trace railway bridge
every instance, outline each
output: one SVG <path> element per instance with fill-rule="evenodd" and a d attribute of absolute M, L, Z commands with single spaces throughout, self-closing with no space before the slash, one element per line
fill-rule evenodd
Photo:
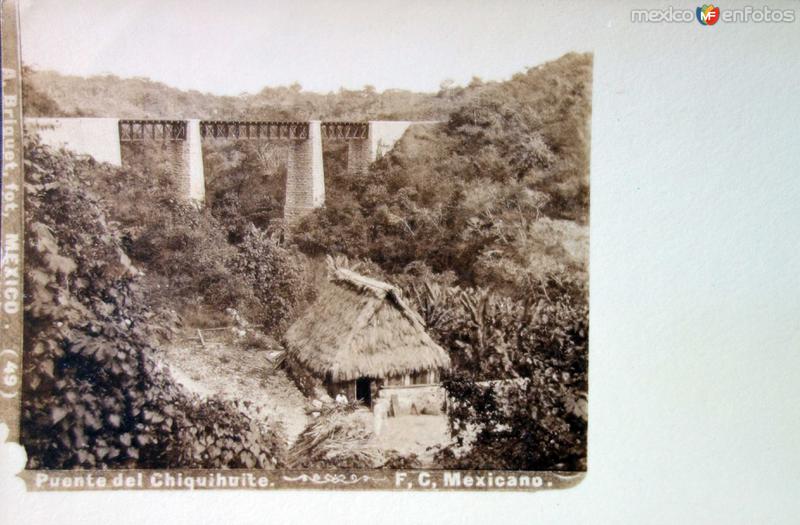
<path fill-rule="evenodd" d="M 170 146 L 175 160 L 175 174 L 180 197 L 202 204 L 205 199 L 205 182 L 202 147 L 204 141 L 226 139 L 268 141 L 285 145 L 288 150 L 284 218 L 292 224 L 314 209 L 323 206 L 325 201 L 325 183 L 322 155 L 322 141 L 346 141 L 348 149 L 348 172 L 364 174 L 371 162 L 390 149 L 411 125 L 431 122 L 391 121 L 364 121 L 360 122 L 318 121 L 197 120 L 156 120 L 101 118 L 26 118 L 25 123 L 28 131 L 38 133 L 43 143 L 55 147 L 63 147 L 77 153 L 90 155 L 98 161 L 123 166 L 129 161 L 122 146 L 127 143 L 161 143 Z"/>

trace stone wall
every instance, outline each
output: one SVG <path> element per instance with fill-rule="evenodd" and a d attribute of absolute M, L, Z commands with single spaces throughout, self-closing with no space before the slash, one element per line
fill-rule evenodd
<path fill-rule="evenodd" d="M 64 148 L 78 154 L 89 155 L 99 162 L 106 162 L 114 165 L 121 166 L 122 162 L 119 135 L 119 119 L 111 118 L 25 118 L 25 125 L 28 132 L 37 133 L 43 144 L 56 148 Z"/>
<path fill-rule="evenodd" d="M 349 174 L 360 175 L 367 173 L 370 164 L 389 151 L 403 135 L 414 122 L 406 121 L 369 121 L 368 139 L 359 140 L 348 140 L 348 152 L 347 169 Z"/>
<path fill-rule="evenodd" d="M 413 413 L 413 406 L 417 413 L 436 414 L 444 413 L 444 408 L 446 396 L 443 388 L 439 385 L 412 385 L 410 386 L 385 386 L 380 389 L 378 398 L 390 401 L 394 395 L 397 399 L 398 413 L 395 415 L 405 415 Z"/>
<path fill-rule="evenodd" d="M 370 121 L 370 125 L 369 136 L 371 157 L 370 162 L 376 160 L 388 152 L 403 135 L 410 125 L 414 124 L 414 122 L 406 121 Z"/>
<path fill-rule="evenodd" d="M 315 208 L 320 207 L 324 204 L 325 194 L 320 121 L 309 121 L 309 139 L 290 141 L 287 162 L 287 175 L 284 210 L 284 219 L 291 224 L 296 222 Z"/>

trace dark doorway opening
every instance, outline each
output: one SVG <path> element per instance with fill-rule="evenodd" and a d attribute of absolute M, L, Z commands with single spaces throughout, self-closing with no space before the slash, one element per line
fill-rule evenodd
<path fill-rule="evenodd" d="M 357 400 L 363 403 L 368 406 L 371 406 L 371 379 L 369 378 L 364 377 L 356 379 L 356 396 Z"/>

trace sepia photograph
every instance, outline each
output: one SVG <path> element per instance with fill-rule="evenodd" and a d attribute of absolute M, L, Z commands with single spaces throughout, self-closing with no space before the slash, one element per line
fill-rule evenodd
<path fill-rule="evenodd" d="M 236 471 L 215 476 L 191 469 L 237 469 L 278 472 L 271 484 L 349 484 L 385 488 L 419 486 L 538 489 L 573 484 L 587 468 L 588 384 L 589 155 L 593 55 L 579 48 L 540 62 L 505 60 L 503 74 L 484 77 L 485 64 L 419 72 L 420 78 L 353 69 L 336 76 L 295 66 L 275 75 L 285 58 L 274 50 L 265 30 L 237 20 L 250 37 L 265 36 L 247 51 L 219 42 L 198 51 L 241 62 L 242 74 L 220 78 L 195 65 L 187 72 L 182 44 L 166 46 L 158 62 L 142 63 L 128 50 L 140 37 L 161 40 L 178 12 L 173 5 L 153 6 L 154 34 L 107 33 L 119 18 L 106 2 L 82 2 L 93 22 L 61 2 L 21 2 L 19 39 L 24 168 L 24 289 L 19 432 L 30 488 L 45 490 L 86 488 L 85 472 L 119 469 L 180 469 L 182 482 L 167 473 L 145 474 L 142 488 L 238 486 Z M 198 17 L 191 33 L 213 31 L 214 21 Z M 395 475 L 393 471 L 425 470 L 424 476 Z M 96 40 L 77 33 L 81 27 L 94 32 Z M 472 477 L 460 471 L 495 471 Z"/>
<path fill-rule="evenodd" d="M 0 215 L 0 523 L 217 525 L 374 523 L 384 525 L 797 523 L 800 458 L 800 289 L 799 1 L 710 3 L 559 0 L 0 0 L 2 139 Z"/>

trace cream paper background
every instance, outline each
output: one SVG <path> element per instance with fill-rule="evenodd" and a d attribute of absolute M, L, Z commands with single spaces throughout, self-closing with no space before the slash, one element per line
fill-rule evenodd
<path fill-rule="evenodd" d="M 797 523 L 800 439 L 800 199 L 800 21 L 790 24 L 631 24 L 630 8 L 668 8 L 670 2 L 537 4 L 520 2 L 371 2 L 372 9 L 397 23 L 398 32 L 417 23 L 409 14 L 447 16 L 446 28 L 471 27 L 485 56 L 504 55 L 512 38 L 515 53 L 531 55 L 530 66 L 572 49 L 595 52 L 591 184 L 591 300 L 589 474 L 576 488 L 539 493 L 463 492 L 235 492 L 25 493 L 12 473 L 22 465 L 16 447 L 7 444 L 0 452 L 0 523 L 553 523 Z M 403 53 L 424 66 L 460 49 L 478 50 L 455 28 L 403 41 Z M 800 11 L 800 1 L 768 4 Z M 342 18 L 354 4 L 340 1 Z M 698 5 L 674 2 L 672 6 L 693 9 Z M 488 13 L 485 26 L 474 23 Z"/>

